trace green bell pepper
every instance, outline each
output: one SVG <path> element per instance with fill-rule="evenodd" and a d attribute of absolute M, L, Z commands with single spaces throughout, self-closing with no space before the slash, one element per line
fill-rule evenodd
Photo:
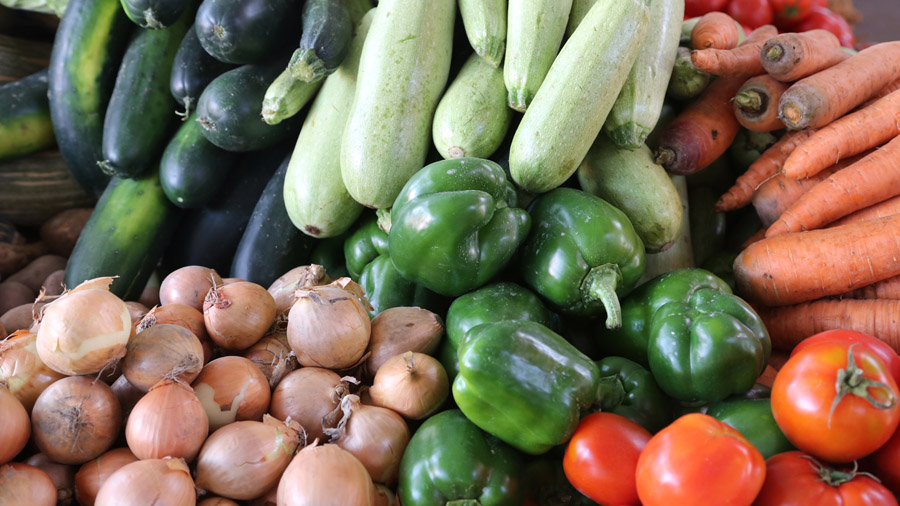
<path fill-rule="evenodd" d="M 539 506 L 597 506 L 597 503 L 588 498 L 575 489 L 568 480 L 564 471 L 562 457 L 550 456 L 546 455 L 529 463 L 525 471 L 526 492 L 527 504 Z"/>
<path fill-rule="evenodd" d="M 524 281 L 563 313 L 586 316 L 606 312 L 606 326 L 612 329 L 621 325 L 621 313 L 618 297 L 628 294 L 637 284 L 645 268 L 645 249 L 631 223 L 623 212 L 596 196 L 570 188 L 559 188 L 543 195 L 533 203 L 530 212 L 534 223 L 533 230 L 521 248 L 521 268 Z"/>
<path fill-rule="evenodd" d="M 523 503 L 522 457 L 513 449 L 501 441 L 479 429 L 458 410 L 448 410 L 432 416 L 421 425 L 410 440 L 400 463 L 398 494 L 404 506 L 519 506 Z"/>
<path fill-rule="evenodd" d="M 328 276 L 334 279 L 348 276 L 344 254 L 343 247 L 347 234 L 342 235 L 318 241 L 317 245 L 310 254 L 309 263 L 319 265 L 325 268 Z"/>
<path fill-rule="evenodd" d="M 479 325 L 469 330 L 459 348 L 459 373 L 453 384 L 453 397 L 462 412 L 475 424 L 521 451 L 532 454 L 541 454 L 569 439 L 576 428 L 582 412 L 589 408 L 597 398 L 599 383 L 599 370 L 596 364 L 557 334 L 539 323 L 527 321 L 506 321 Z"/>
<path fill-rule="evenodd" d="M 652 433 L 657 432 L 673 421 L 673 403 L 662 391 L 649 371 L 636 362 L 620 357 L 606 357 L 597 362 L 600 372 L 599 406 L 601 411 L 614 413 L 625 417 L 639 424 Z"/>
<path fill-rule="evenodd" d="M 794 450 L 794 447 L 780 429 L 775 421 L 771 408 L 770 398 L 753 399 L 739 398 L 730 398 L 713 404 L 707 408 L 707 414 L 735 428 L 757 448 L 765 459 L 779 453 Z"/>
<path fill-rule="evenodd" d="M 477 158 L 459 158 L 435 162 L 418 171 L 406 184 L 396 199 L 391 210 L 391 224 L 389 236 L 389 252 L 394 265 L 402 276 L 443 295 L 457 296 L 486 284 L 507 264 L 518 246 L 528 234 L 531 219 L 526 211 L 516 208 L 516 190 L 497 163 Z"/>

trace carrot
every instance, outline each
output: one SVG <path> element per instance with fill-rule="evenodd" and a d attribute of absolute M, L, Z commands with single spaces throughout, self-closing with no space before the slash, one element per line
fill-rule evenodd
<path fill-rule="evenodd" d="M 766 41 L 777 34 L 777 29 L 771 24 L 755 29 L 739 47 L 730 50 L 712 48 L 708 49 L 694 50 L 691 55 L 692 62 L 696 68 L 711 74 L 722 76 L 739 76 L 748 77 L 765 73 L 760 60 L 759 53 Z"/>
<path fill-rule="evenodd" d="M 888 143 L 855 163 L 833 174 L 827 179 L 819 183 L 798 199 L 767 231 L 767 237 L 785 233 L 816 229 L 856 211 L 878 203 L 900 194 L 900 135 Z"/>
<path fill-rule="evenodd" d="M 784 124 L 778 116 L 778 105 L 781 95 L 788 89 L 787 85 L 767 75 L 758 75 L 747 80 L 735 96 L 733 103 L 734 112 L 740 124 L 746 129 L 757 132 L 770 132 L 784 128 Z"/>
<path fill-rule="evenodd" d="M 847 292 L 900 274 L 900 243 L 896 240 L 900 232 L 900 214 L 889 217 L 807 232 L 783 234 L 754 243 L 740 253 L 734 261 L 734 271 L 737 290 L 742 296 L 767 306 L 789 305 Z"/>
<path fill-rule="evenodd" d="M 879 299 L 900 300 L 900 276 L 895 276 L 841 295 L 840 298 L 853 299 Z"/>
<path fill-rule="evenodd" d="M 792 153 L 784 163 L 784 171 L 786 175 L 799 179 L 808 177 L 833 164 L 841 158 L 854 155 L 887 142 L 900 134 L 900 89 L 880 99 L 868 106 L 840 118 L 819 130 Z"/>
<path fill-rule="evenodd" d="M 752 163 L 745 173 L 738 177 L 734 185 L 724 194 L 720 198 L 716 204 L 716 212 L 722 212 L 742 208 L 750 202 L 757 188 L 781 170 L 782 164 L 791 152 L 811 135 L 812 131 L 805 131 L 789 132 L 762 154 L 757 160 Z"/>
<path fill-rule="evenodd" d="M 838 64 L 798 81 L 785 92 L 780 101 L 779 110 L 785 125 L 792 129 L 819 128 L 828 124 L 867 100 L 890 83 L 900 78 L 900 40 L 872 45 Z"/>
<path fill-rule="evenodd" d="M 900 195 L 852 213 L 828 225 L 831 226 L 838 226 L 851 223 L 879 218 L 893 215 L 900 214 Z"/>
<path fill-rule="evenodd" d="M 839 39 L 829 31 L 821 29 L 817 29 L 801 33 L 787 33 L 779 35 L 768 40 L 763 47 L 760 56 L 762 66 L 769 75 L 782 82 L 790 82 L 798 80 L 830 67 L 850 57 L 850 54 L 840 49 L 841 45 Z"/>
<path fill-rule="evenodd" d="M 740 28 L 737 22 L 727 14 L 720 12 L 709 12 L 701 17 L 693 29 L 691 35 L 692 48 L 699 49 L 713 48 L 720 49 L 733 49 L 739 44 Z"/>

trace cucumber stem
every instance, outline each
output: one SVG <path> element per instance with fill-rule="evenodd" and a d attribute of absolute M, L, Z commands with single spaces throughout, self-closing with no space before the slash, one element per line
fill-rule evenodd
<path fill-rule="evenodd" d="M 323 60 L 319 58 L 314 49 L 297 49 L 293 54 L 289 63 L 288 68 L 292 77 L 297 80 L 310 84 L 317 82 L 323 79 L 329 72 Z"/>
<path fill-rule="evenodd" d="M 167 28 L 156 17 L 152 9 L 147 8 L 143 13 L 145 23 L 144 28 L 153 29 L 162 29 Z"/>
<path fill-rule="evenodd" d="M 615 290 L 622 278 L 621 270 L 617 264 L 603 264 L 592 269 L 583 280 L 581 287 L 582 297 L 585 303 L 589 303 L 600 300 L 604 307 L 607 315 L 605 324 L 608 329 L 616 329 L 621 327 L 622 323 L 621 307 Z"/>

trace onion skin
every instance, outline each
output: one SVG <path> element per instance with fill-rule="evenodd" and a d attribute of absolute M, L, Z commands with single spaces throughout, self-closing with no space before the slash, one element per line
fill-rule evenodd
<path fill-rule="evenodd" d="M 380 368 L 369 391 L 372 400 L 375 405 L 390 409 L 410 420 L 420 420 L 434 413 L 446 400 L 450 392 L 449 380 L 443 365 L 433 357 L 420 353 L 408 352 L 390 359 Z"/>
<path fill-rule="evenodd" d="M 288 311 L 296 299 L 295 293 L 297 289 L 327 284 L 332 281 L 326 272 L 324 267 L 316 264 L 301 266 L 292 269 L 277 279 L 269 286 L 268 291 L 274 298 L 276 305 L 276 313 L 282 314 Z"/>
<path fill-rule="evenodd" d="M 228 499 L 220 497 L 212 497 L 203 500 L 198 503 L 197 502 L 197 506 L 239 506 L 238 503 Z"/>
<path fill-rule="evenodd" d="M 337 434 L 331 440 L 350 453 L 360 461 L 375 482 L 391 485 L 395 485 L 398 478 L 400 461 L 411 437 L 407 424 L 401 416 L 389 409 L 361 404 L 357 395 L 348 395 L 342 401 L 342 408 L 345 412 L 346 420 L 342 420 L 343 427 L 333 430 Z"/>
<path fill-rule="evenodd" d="M 0 382 L 0 464 L 4 464 L 10 461 L 23 450 L 29 440 L 31 433 L 31 427 L 28 413 L 19 400 Z"/>
<path fill-rule="evenodd" d="M 309 446 L 301 450 L 293 459 L 280 480 L 277 492 L 277 505 L 282 506 L 374 506 L 376 493 L 374 485 L 368 473 L 359 460 L 345 450 L 335 445 L 328 444 L 323 446 Z"/>
<path fill-rule="evenodd" d="M 396 498 L 396 494 L 392 490 L 381 484 L 375 484 L 376 490 L 375 506 L 394 506 L 398 503 Z"/>
<path fill-rule="evenodd" d="M 17 463 L 0 465 L 0 504 L 15 506 L 55 506 L 57 499 L 57 489 L 49 475 L 42 470 L 30 465 Z"/>
<path fill-rule="evenodd" d="M 124 302 L 129 311 L 133 325 L 137 323 L 149 312 L 149 308 L 138 302 L 128 301 L 130 302 Z"/>
<path fill-rule="evenodd" d="M 263 338 L 243 353 L 243 357 L 254 363 L 266 377 L 271 388 L 275 388 L 285 375 L 297 369 L 298 365 L 295 357 L 291 356 L 291 350 L 286 337 L 270 335 Z"/>
<path fill-rule="evenodd" d="M 300 364 L 306 367 L 320 367 L 337 370 L 350 368 L 359 362 L 368 346 L 371 330 L 371 323 L 366 309 L 356 292 L 343 289 L 340 284 L 346 277 L 330 285 L 298 290 L 296 301 L 290 309 L 287 334 L 290 345 Z M 350 288 L 354 289 L 359 286 L 351 282 Z"/>
<path fill-rule="evenodd" d="M 277 506 L 277 494 L 278 486 L 276 483 L 276 486 L 270 489 L 263 495 L 249 502 L 249 506 Z"/>
<path fill-rule="evenodd" d="M 342 388 L 341 377 L 332 371 L 320 368 L 309 367 L 296 370 L 285 376 L 275 389 L 273 393 L 269 409 L 272 416 L 280 420 L 285 420 L 289 417 L 303 426 L 307 433 L 309 440 L 320 439 L 324 441 L 325 437 L 322 427 L 322 419 L 340 405 Z"/>
<path fill-rule="evenodd" d="M 212 288 L 207 295 L 203 307 L 204 320 L 208 334 L 214 343 L 225 350 L 237 351 L 248 348 L 260 340 L 274 323 L 276 317 L 275 302 L 271 295 L 260 285 L 244 281 L 237 282 Z"/>
<path fill-rule="evenodd" d="M 122 415 L 123 422 L 126 422 L 131 412 L 138 401 L 146 394 L 130 383 L 124 375 L 118 378 L 110 387 L 119 402 Z"/>
<path fill-rule="evenodd" d="M 164 378 L 174 379 L 189 383 L 198 376 L 203 366 L 203 348 L 198 338 L 190 331 L 182 326 L 170 324 L 158 324 L 139 332 L 129 341 L 123 367 L 123 374 L 132 385 L 145 392 Z"/>
<path fill-rule="evenodd" d="M 121 412 L 118 400 L 108 385 L 84 376 L 73 376 L 59 380 L 48 387 L 37 400 L 32 412 L 32 430 L 34 442 L 41 451 L 54 461 L 63 464 L 82 464 L 97 457 L 110 448 L 119 434 L 121 427 Z"/>
<path fill-rule="evenodd" d="M 271 396 L 271 391 L 267 380 L 263 373 L 248 359 L 236 356 L 225 356 L 212 361 L 204 367 L 200 374 L 193 382 L 194 393 L 200 401 L 209 422 L 209 429 L 211 433 L 224 425 L 240 420 L 261 421 L 269 407 Z"/>
<path fill-rule="evenodd" d="M 67 506 L 74 503 L 75 499 L 75 467 L 70 465 L 60 464 L 53 461 L 43 453 L 38 453 L 29 458 L 26 463 L 42 470 L 50 476 L 57 490 L 57 505 Z"/>
<path fill-rule="evenodd" d="M 172 506 L 194 506 L 196 502 L 196 493 L 189 469 L 182 459 L 171 458 L 141 460 L 125 465 L 110 475 L 98 492 L 95 503 L 96 506 L 145 506 L 149 504 Z"/>
<path fill-rule="evenodd" d="M 36 345 L 37 335 L 27 330 L 19 330 L 0 343 L 0 381 L 6 381 L 10 391 L 22 404 L 29 413 L 32 409 L 34 404 L 38 397 L 47 387 L 65 376 L 47 367 L 40 358 L 37 352 Z"/>
<path fill-rule="evenodd" d="M 438 347 L 444 332 L 444 324 L 438 315 L 422 308 L 414 307 L 395 307 L 384 310 L 372 320 L 371 338 L 369 346 L 370 354 L 366 362 L 367 370 L 373 377 L 382 365 L 392 357 L 409 351 L 432 355 Z"/>
<path fill-rule="evenodd" d="M 194 307 L 178 303 L 173 303 L 155 307 L 149 311 L 137 326 L 136 332 L 140 332 L 157 324 L 172 324 L 181 326 L 192 332 L 200 341 L 203 348 L 203 364 L 207 363 L 212 359 L 213 346 L 206 329 L 202 312 Z"/>
<path fill-rule="evenodd" d="M 189 386 L 168 379 L 162 381 L 156 385 L 136 403 L 126 424 L 125 436 L 129 449 L 140 459 L 159 459 L 165 457 L 183 458 L 190 463 L 199 451 L 209 432 L 209 426 L 206 413 L 200 401 Z"/>
<path fill-rule="evenodd" d="M 122 467 L 138 460 L 128 448 L 116 448 L 105 453 L 96 459 L 82 465 L 75 476 L 75 490 L 76 498 L 82 506 L 93 506 L 97 495 L 104 482 L 116 471 Z"/>
<path fill-rule="evenodd" d="M 202 312 L 205 296 L 213 286 L 213 282 L 219 285 L 223 283 L 222 279 L 215 270 L 201 266 L 185 266 L 172 272 L 162 281 L 159 291 L 159 297 L 161 305 L 167 305 L 175 303 L 188 305 Z"/>

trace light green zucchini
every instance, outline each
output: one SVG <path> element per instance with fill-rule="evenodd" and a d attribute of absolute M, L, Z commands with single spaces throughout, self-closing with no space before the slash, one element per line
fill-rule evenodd
<path fill-rule="evenodd" d="M 506 46 L 507 24 L 507 0 L 459 0 L 459 8 L 468 40 L 477 54 L 493 67 L 499 68 L 504 56 Z"/>
<path fill-rule="evenodd" d="M 670 98 L 676 100 L 687 100 L 698 96 L 710 83 L 712 76 L 709 74 L 696 68 L 693 64 L 691 58 L 691 50 L 683 46 L 676 49 L 676 57 L 668 85 L 666 95 Z"/>
<path fill-rule="evenodd" d="M 311 83 L 293 78 L 289 68 L 280 73 L 266 90 L 262 103 L 261 116 L 264 122 L 270 125 L 275 125 L 294 116 L 303 108 L 322 86 L 321 80 Z"/>
<path fill-rule="evenodd" d="M 598 0 L 573 0 L 566 30 L 566 37 L 570 37 L 590 9 L 596 2 Z"/>
<path fill-rule="evenodd" d="M 682 208 L 682 222 L 680 231 L 677 238 L 672 246 L 664 251 L 652 254 L 647 254 L 645 258 L 645 271 L 638 284 L 639 285 L 662 274 L 679 269 L 695 267 L 694 256 L 692 246 L 689 213 L 687 177 L 678 175 L 669 175 L 671 181 L 678 193 Z"/>

